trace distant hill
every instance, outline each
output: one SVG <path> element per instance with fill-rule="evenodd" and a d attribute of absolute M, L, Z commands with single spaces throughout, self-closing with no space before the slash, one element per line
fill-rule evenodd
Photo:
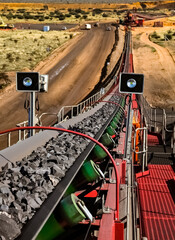
<path fill-rule="evenodd" d="M 137 0 L 0 0 L 0 3 L 65 3 L 63 4 L 68 3 L 128 3 L 137 2 L 139 1 Z M 148 2 L 150 1 L 142 0 L 140 1 L 139 2 Z M 153 0 L 152 0 L 151 2 L 158 2 Z"/>

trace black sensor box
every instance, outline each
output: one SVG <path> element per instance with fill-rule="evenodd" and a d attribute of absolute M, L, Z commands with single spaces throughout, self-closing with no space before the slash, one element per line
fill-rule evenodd
<path fill-rule="evenodd" d="M 16 87 L 17 91 L 30 92 L 38 92 L 39 90 L 39 73 L 37 72 L 17 72 L 16 77 Z"/>
<path fill-rule="evenodd" d="M 144 75 L 142 74 L 126 73 L 122 73 L 120 74 L 119 87 L 119 92 L 124 93 L 130 93 L 141 94 L 143 93 L 144 79 Z"/>

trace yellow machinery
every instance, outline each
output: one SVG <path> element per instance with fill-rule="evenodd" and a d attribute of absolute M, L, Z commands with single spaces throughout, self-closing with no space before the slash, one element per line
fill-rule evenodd
<path fill-rule="evenodd" d="M 4 22 L 1 16 L 0 17 L 0 29 L 13 29 L 14 27 L 14 25 L 12 24 L 8 24 L 4 23 Z"/>

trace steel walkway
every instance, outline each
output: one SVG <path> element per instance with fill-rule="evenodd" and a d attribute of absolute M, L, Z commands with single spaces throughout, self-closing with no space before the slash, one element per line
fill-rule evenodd
<path fill-rule="evenodd" d="M 174 205 L 175 197 L 175 186 L 174 171 L 172 166 L 166 165 L 149 165 L 148 169 L 150 174 L 148 176 L 142 177 L 137 179 L 138 187 L 138 192 L 140 205 L 140 209 L 141 223 L 140 221 L 141 229 L 141 233 L 142 237 L 146 237 L 150 240 L 171 240 L 175 239 L 175 203 Z"/>

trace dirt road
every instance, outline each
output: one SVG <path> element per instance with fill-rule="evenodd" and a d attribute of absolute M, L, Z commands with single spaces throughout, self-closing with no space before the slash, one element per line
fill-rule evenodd
<path fill-rule="evenodd" d="M 150 41 L 148 37 L 150 33 L 156 30 L 155 28 L 142 28 L 137 30 L 132 34 L 135 36 L 140 34 L 139 42 L 135 40 L 135 45 L 137 45 L 134 50 L 134 66 L 135 72 L 139 73 L 143 73 L 145 75 L 145 79 L 144 94 L 150 104 L 156 107 L 166 108 L 170 108 L 175 107 L 175 67 L 175 63 L 172 57 L 169 53 L 167 49 L 160 46 Z"/>
<path fill-rule="evenodd" d="M 114 42 L 114 29 L 111 31 L 106 31 L 106 27 L 105 24 L 100 24 L 100 27 L 91 29 L 90 31 L 83 31 L 83 36 L 73 39 L 69 46 L 61 48 L 58 53 L 57 51 L 52 59 L 52 56 L 49 61 L 47 59 L 47 64 L 43 63 L 38 66 L 35 70 L 39 71 L 42 74 L 49 74 L 49 89 L 48 93 L 39 93 L 40 108 L 40 112 L 57 112 L 63 105 L 71 105 L 76 103 L 85 97 L 99 80 L 100 75 L 107 56 L 111 50 Z M 27 111 L 23 107 L 25 98 L 28 98 L 25 93 L 20 93 L 13 90 L 6 94 L 5 98 L 1 99 L 0 106 L 0 128 L 1 130 L 13 127 L 18 123 L 28 119 Z"/>

